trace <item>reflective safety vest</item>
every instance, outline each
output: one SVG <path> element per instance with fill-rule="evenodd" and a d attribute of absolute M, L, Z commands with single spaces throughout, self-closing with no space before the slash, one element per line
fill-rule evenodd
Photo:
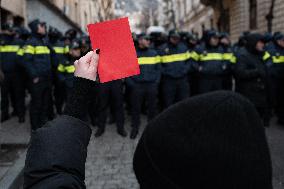
<path fill-rule="evenodd" d="M 23 48 L 19 48 L 18 52 L 17 50 L 17 55 L 19 56 L 23 56 L 24 54 L 24 49 Z"/>
<path fill-rule="evenodd" d="M 206 61 L 219 60 L 223 60 L 223 54 L 221 53 L 207 53 L 205 54 L 200 54 L 199 57 L 199 61 Z"/>
<path fill-rule="evenodd" d="M 280 63 L 284 63 L 284 56 L 272 56 L 272 62 L 277 64 Z"/>
<path fill-rule="evenodd" d="M 61 47 L 56 46 L 54 47 L 53 48 L 56 54 L 65 54 L 69 52 L 69 46 Z"/>
<path fill-rule="evenodd" d="M 57 72 L 58 71 L 62 73 L 74 73 L 75 71 L 75 66 L 73 65 L 67 65 L 59 64 L 57 68 Z"/>
<path fill-rule="evenodd" d="M 234 64 L 238 61 L 237 60 L 233 53 L 223 53 L 223 60 L 231 62 L 233 64 Z"/>
<path fill-rule="evenodd" d="M 190 52 L 189 53 L 189 58 L 194 59 L 192 60 L 198 61 L 199 57 L 198 53 L 197 53 L 194 51 Z"/>
<path fill-rule="evenodd" d="M 162 56 L 161 59 L 162 61 L 160 62 L 165 63 L 170 63 L 174 62 L 185 61 L 189 59 L 190 58 L 190 54 L 188 51 L 184 53 L 175 54 L 167 55 Z"/>
<path fill-rule="evenodd" d="M 139 57 L 138 60 L 139 65 L 148 65 L 161 63 L 161 58 L 160 56 L 157 56 L 153 57 Z"/>
<path fill-rule="evenodd" d="M 265 54 L 264 54 L 262 59 L 265 61 L 269 59 L 271 57 L 270 53 L 266 51 Z"/>
<path fill-rule="evenodd" d="M 20 46 L 18 45 L 2 45 L 4 46 L 0 46 L 0 52 L 3 53 L 17 53 L 20 48 Z"/>
<path fill-rule="evenodd" d="M 50 49 L 46 46 L 34 46 L 28 45 L 24 47 L 24 53 L 27 54 L 50 54 Z"/>

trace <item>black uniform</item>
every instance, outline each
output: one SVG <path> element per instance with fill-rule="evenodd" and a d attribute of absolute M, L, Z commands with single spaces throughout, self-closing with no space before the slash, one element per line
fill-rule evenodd
<path fill-rule="evenodd" d="M 181 41 L 178 45 L 174 45 L 170 43 L 165 44 L 161 49 L 159 53 L 161 55 L 162 69 L 162 78 L 161 82 L 162 88 L 162 93 L 164 104 L 164 109 L 175 103 L 188 97 L 189 95 L 189 87 L 188 80 L 187 76 L 189 68 L 189 54 L 187 48 Z"/>
<path fill-rule="evenodd" d="M 24 47 L 24 53 L 23 57 L 24 65 L 28 74 L 30 80 L 31 94 L 31 100 L 30 115 L 32 130 L 34 130 L 42 126 L 47 120 L 48 114 L 48 110 L 51 92 L 51 61 L 50 50 L 47 43 L 42 35 L 38 34 L 32 28 L 33 32 L 32 37 L 27 41 Z M 35 23 L 37 29 L 38 23 Z M 35 82 L 36 78 L 39 81 Z"/>
<path fill-rule="evenodd" d="M 98 125 L 99 129 L 96 136 L 99 136 L 104 132 L 108 113 L 108 110 L 112 104 L 113 106 L 113 112 L 117 127 L 117 131 L 119 132 L 124 131 L 124 114 L 123 101 L 122 80 L 115 80 L 105 83 L 99 83 L 98 86 L 98 94 L 97 99 L 98 97 L 98 109 L 97 107 L 98 115 Z"/>
<path fill-rule="evenodd" d="M 157 109 L 156 104 L 157 106 L 158 85 L 160 80 L 161 74 L 161 58 L 154 49 L 146 48 L 145 49 L 137 48 L 137 52 L 138 60 L 140 67 L 140 75 L 134 76 L 127 79 L 127 83 L 130 89 L 131 109 L 132 121 L 132 125 L 133 129 L 138 129 L 140 122 L 140 118 L 141 108 L 144 101 L 146 102 L 146 106 L 148 111 L 147 113 L 148 121 L 150 121 L 156 114 Z"/>
<path fill-rule="evenodd" d="M 58 41 L 54 44 L 52 44 L 52 46 L 54 50 L 54 59 L 53 63 L 54 65 L 55 79 L 54 77 L 55 83 L 54 96 L 55 102 L 55 106 L 58 114 L 62 114 L 62 109 L 64 102 L 66 99 L 66 90 L 65 86 L 66 75 L 67 75 L 72 74 L 73 74 L 74 71 L 73 62 L 72 63 L 68 60 L 69 47 L 64 45 L 64 41 Z M 68 70 L 70 73 L 68 74 Z M 70 66 L 70 68 L 67 67 Z"/>
<path fill-rule="evenodd" d="M 284 124 L 284 98 L 283 100 L 284 94 L 284 48 L 279 46 L 275 43 L 272 43 L 267 50 L 271 56 L 268 62 L 268 67 L 270 79 L 270 83 L 269 85 L 271 89 L 271 93 L 272 97 L 274 110 L 280 124 Z"/>
<path fill-rule="evenodd" d="M 198 62 L 199 80 L 199 92 L 200 94 L 209 92 L 217 90 L 221 90 L 224 89 L 223 83 L 226 73 L 227 72 L 229 68 L 227 63 L 223 59 L 223 51 L 221 47 L 219 45 L 215 46 L 210 45 L 210 39 L 213 37 L 217 37 L 217 33 L 213 31 L 209 31 L 205 34 L 204 39 L 204 43 L 197 48 L 197 52 L 199 56 Z"/>
<path fill-rule="evenodd" d="M 221 45 L 221 46 L 223 50 L 223 60 L 227 66 L 227 70 L 224 72 L 223 89 L 228 90 L 232 90 L 233 88 L 233 70 L 237 60 L 232 48 L 231 45 Z"/>
<path fill-rule="evenodd" d="M 9 117 L 9 107 L 11 102 L 15 114 L 17 114 L 20 118 L 24 117 L 25 112 L 24 107 L 23 101 L 24 95 L 21 89 L 23 88 L 22 83 L 22 79 L 17 59 L 17 53 L 20 49 L 20 44 L 18 40 L 14 39 L 14 35 L 2 35 L 2 43 L 0 47 L 0 51 L 1 55 L 0 62 L 2 70 L 5 76 L 5 78 L 1 86 L 1 120 L 3 121 Z"/>
<path fill-rule="evenodd" d="M 198 40 L 196 36 L 192 34 L 188 34 L 186 41 L 187 49 L 188 47 L 189 57 L 189 62 L 190 66 L 188 74 L 188 77 L 190 89 L 190 95 L 192 96 L 198 94 L 198 66 L 196 69 L 195 65 L 197 65 L 197 63 L 199 56 L 196 51 L 197 49 L 197 40 Z"/>
<path fill-rule="evenodd" d="M 262 52 L 256 51 L 255 47 L 258 41 L 262 40 L 262 36 L 259 34 L 251 34 L 247 37 L 248 41 L 245 48 L 241 51 L 237 58 L 237 63 L 235 68 L 236 82 L 236 91 L 242 94 L 248 98 L 254 104 L 262 118 L 265 126 L 269 125 L 270 116 L 269 99 L 269 91 L 267 83 L 267 71 L 265 61 L 269 57 Z"/>

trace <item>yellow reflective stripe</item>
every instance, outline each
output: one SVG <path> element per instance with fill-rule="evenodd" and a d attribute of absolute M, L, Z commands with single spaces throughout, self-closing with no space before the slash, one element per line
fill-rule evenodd
<path fill-rule="evenodd" d="M 161 57 L 162 63 L 169 63 L 181 61 L 185 61 L 185 60 L 189 59 L 190 55 L 189 57 L 189 52 L 184 53 L 170 55 L 166 55 Z"/>
<path fill-rule="evenodd" d="M 161 62 L 161 58 L 160 56 L 156 56 L 154 57 L 139 57 L 138 60 L 139 65 L 152 64 L 156 64 Z"/>
<path fill-rule="evenodd" d="M 273 63 L 284 63 L 284 56 L 272 56 L 272 59 Z"/>
<path fill-rule="evenodd" d="M 24 53 L 29 54 L 35 54 L 35 47 L 31 46 L 32 45 L 28 45 L 24 46 L 24 47 L 23 51 L 24 49 Z"/>
<path fill-rule="evenodd" d="M 48 47 L 46 46 L 35 46 L 35 54 L 50 54 L 50 51 Z"/>
<path fill-rule="evenodd" d="M 236 56 L 233 55 L 231 59 L 231 63 L 236 64 L 237 63 L 237 59 Z"/>
<path fill-rule="evenodd" d="M 65 46 L 64 51 L 64 53 L 68 53 L 70 51 L 69 46 Z"/>
<path fill-rule="evenodd" d="M 18 56 L 23 56 L 24 54 L 24 49 L 20 48 L 17 53 Z"/>
<path fill-rule="evenodd" d="M 1 46 L 1 52 L 17 52 L 18 51 L 20 47 L 17 45 L 3 45 L 5 46 Z"/>
<path fill-rule="evenodd" d="M 64 54 L 65 52 L 65 48 L 63 47 L 53 47 L 53 48 L 55 52 L 55 53 L 60 54 Z"/>
<path fill-rule="evenodd" d="M 61 72 L 65 72 L 65 68 L 64 65 L 60 64 L 59 64 L 57 68 L 58 71 Z"/>
<path fill-rule="evenodd" d="M 232 63 L 236 63 L 236 58 L 233 53 L 224 53 L 223 55 L 223 59 L 231 62 Z"/>
<path fill-rule="evenodd" d="M 270 54 L 266 51 L 263 57 L 263 60 L 266 60 L 270 58 Z"/>
<path fill-rule="evenodd" d="M 198 53 L 197 53 L 194 51 L 193 50 L 190 54 L 190 58 L 194 59 L 192 60 L 198 61 L 199 57 Z"/>
<path fill-rule="evenodd" d="M 223 60 L 223 54 L 219 53 L 209 53 L 207 54 L 201 54 L 200 57 L 199 61 L 200 59 L 200 61 L 204 61 L 219 60 Z"/>
<path fill-rule="evenodd" d="M 75 71 L 75 66 L 73 65 L 69 65 L 71 66 L 66 66 L 65 69 L 67 73 L 74 73 Z"/>

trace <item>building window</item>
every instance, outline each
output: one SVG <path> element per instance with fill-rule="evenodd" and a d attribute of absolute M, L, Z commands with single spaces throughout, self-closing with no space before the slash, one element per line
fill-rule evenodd
<path fill-rule="evenodd" d="M 249 23 L 250 29 L 257 29 L 257 0 L 250 0 L 249 3 L 249 15 L 250 13 L 249 19 Z"/>

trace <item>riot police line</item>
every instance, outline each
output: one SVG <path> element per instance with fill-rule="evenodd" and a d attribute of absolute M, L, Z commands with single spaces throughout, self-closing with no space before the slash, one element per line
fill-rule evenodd
<path fill-rule="evenodd" d="M 263 121 L 263 126 L 269 126 L 270 120 L 273 114 L 277 116 L 279 124 L 284 124 L 284 105 L 283 94 L 284 72 L 284 35 L 280 32 L 264 35 L 257 33 L 244 32 L 235 44 L 231 43 L 229 34 L 210 30 L 204 31 L 202 38 L 198 38 L 196 34 L 172 30 L 167 34 L 160 32 L 143 33 L 138 35 L 133 34 L 133 38 L 137 51 L 138 62 L 140 66 L 141 74 L 137 76 L 105 83 L 98 83 L 89 100 L 89 114 L 85 115 L 92 125 L 98 127 L 95 136 L 99 137 L 104 133 L 107 120 L 116 123 L 117 133 L 126 138 L 125 123 L 125 108 L 130 115 L 131 119 L 131 131 L 130 138 L 135 139 L 138 133 L 141 122 L 140 117 L 142 113 L 146 114 L 148 121 L 152 120 L 157 114 L 172 105 L 188 97 L 218 90 L 232 90 L 244 95 L 253 102 Z M 43 126 L 45 122 L 52 119 L 58 114 L 62 114 L 66 100 L 73 86 L 74 61 L 88 52 L 91 48 L 88 36 L 78 37 L 76 30 L 70 29 L 63 35 L 58 29 L 51 27 L 47 30 L 46 23 L 34 19 L 29 25 L 30 31 L 24 28 L 16 28 L 7 23 L 2 26 L 0 53 L 1 71 L 0 75 L 1 83 L 1 123 L 7 120 L 12 116 L 17 116 L 20 123 L 26 122 L 26 98 L 29 93 L 31 98 L 29 109 L 31 129 L 35 130 Z"/>

